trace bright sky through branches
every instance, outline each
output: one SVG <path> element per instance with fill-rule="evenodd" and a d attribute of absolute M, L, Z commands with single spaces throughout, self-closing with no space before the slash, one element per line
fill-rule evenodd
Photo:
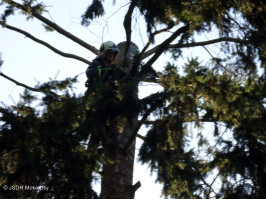
<path fill-rule="evenodd" d="M 33 41 L 19 33 L 14 32 L 10 30 L 1 28 L 0 31 L 0 52 L 2 52 L 2 59 L 4 63 L 1 68 L 1 72 L 24 84 L 33 87 L 39 82 L 44 82 L 49 81 L 49 78 L 53 79 L 62 80 L 67 77 L 71 77 L 80 74 L 76 92 L 81 93 L 85 92 L 84 82 L 87 80 L 84 72 L 88 65 L 72 59 L 61 57 L 45 47 Z M 81 16 L 90 2 L 81 0 L 70 0 L 66 1 L 52 0 L 47 0 L 43 2 L 48 6 L 49 13 L 43 15 L 55 22 L 63 28 L 98 48 L 102 41 L 111 40 L 117 43 L 125 40 L 125 34 L 123 31 L 123 17 L 126 11 L 127 7 L 123 7 L 126 3 L 117 2 L 117 6 L 112 6 L 111 1 L 106 2 L 108 7 L 107 12 L 108 17 L 94 22 L 87 29 L 80 24 Z M 8 24 L 18 27 L 28 32 L 34 36 L 49 43 L 62 51 L 75 54 L 85 58 L 91 61 L 95 57 L 92 53 L 61 35 L 55 32 L 46 32 L 40 22 L 36 19 L 28 21 L 25 20 L 25 16 L 20 15 L 16 15 L 8 18 Z M 140 198 L 142 199 L 146 197 L 156 199 L 160 198 L 161 186 L 154 183 L 155 178 L 150 176 L 150 172 L 147 166 L 140 165 L 136 161 L 135 166 L 135 170 L 134 182 L 141 181 L 142 185 L 136 193 L 136 199 Z M 0 76 L 0 101 L 7 105 L 19 103 L 19 95 L 23 92 L 24 88 L 18 86 Z M 134 41 L 142 48 L 142 40 L 135 37 Z M 135 24 L 136 28 L 140 29 L 141 24 Z M 96 185 L 97 191 L 100 188 Z M 146 38 L 146 35 L 141 36 Z"/>
<path fill-rule="evenodd" d="M 53 79 L 62 80 L 68 77 L 72 77 L 79 75 L 77 87 L 75 92 L 82 93 L 86 90 L 84 84 L 86 80 L 85 71 L 88 65 L 79 61 L 63 57 L 40 45 L 21 34 L 10 30 L 1 28 L 0 31 L 0 52 L 2 52 L 2 59 L 4 63 L 1 67 L 1 72 L 24 84 L 33 87 L 39 82 L 44 82 L 49 81 L 49 78 Z M 47 9 L 50 13 L 45 13 L 44 16 L 78 37 L 90 44 L 98 48 L 103 41 L 111 40 L 117 43 L 125 41 L 125 34 L 123 26 L 124 16 L 127 10 L 127 1 L 117 1 L 115 6 L 112 5 L 112 1 L 106 1 L 105 5 L 107 8 L 105 17 L 92 22 L 88 28 L 84 27 L 80 24 L 81 20 L 81 16 L 91 1 L 77 0 L 69 0 L 65 1 L 57 0 L 45 0 L 44 4 L 48 6 Z M 36 19 L 28 21 L 25 20 L 25 16 L 17 14 L 7 19 L 7 23 L 13 26 L 18 27 L 28 32 L 39 39 L 44 41 L 65 52 L 75 54 L 91 61 L 96 56 L 84 48 L 74 43 L 70 40 L 55 32 L 45 32 L 41 22 Z M 159 199 L 162 186 L 154 183 L 154 177 L 150 177 L 150 172 L 147 166 L 140 165 L 136 161 L 135 166 L 134 183 L 140 181 L 142 185 L 136 192 L 136 199 L 140 198 Z M 19 103 L 19 95 L 23 92 L 24 88 L 18 86 L 0 76 L 0 101 L 7 105 Z M 133 22 L 133 30 L 132 41 L 136 43 L 141 50 L 147 39 L 147 35 L 145 29 L 145 25 L 137 12 L 135 12 Z M 191 52 L 186 50 L 183 58 L 199 56 L 199 60 L 203 61 L 208 54 L 202 47 L 197 47 Z M 167 61 L 169 54 L 165 54 L 162 58 L 158 59 L 154 64 L 155 70 L 161 70 Z M 157 86 L 152 86 L 148 84 L 149 88 L 145 87 L 140 88 L 140 97 L 146 96 L 151 92 L 158 90 Z M 175 64 L 182 67 L 184 61 Z M 166 33 L 161 36 L 164 40 L 167 35 Z M 157 43 L 161 42 L 160 38 L 155 40 Z M 139 149 L 139 141 L 136 148 Z M 212 38 L 205 38 L 206 40 Z"/>

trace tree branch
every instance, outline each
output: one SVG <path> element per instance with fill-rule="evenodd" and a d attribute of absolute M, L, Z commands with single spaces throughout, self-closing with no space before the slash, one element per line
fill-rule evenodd
<path fill-rule="evenodd" d="M 222 37 L 220 38 L 219 38 L 211 40 L 199 42 L 196 42 L 184 44 L 171 44 L 166 48 L 188 48 L 192 47 L 203 46 L 210 45 L 216 43 L 228 41 L 226 42 L 233 42 L 237 43 L 248 44 L 249 42 L 249 41 L 241 39 L 235 38 L 226 37 Z M 158 45 L 146 52 L 141 56 L 141 60 L 142 60 L 153 54 L 157 52 L 159 48 L 159 45 Z"/>
<path fill-rule="evenodd" d="M 170 26 L 154 32 L 150 35 L 149 40 L 146 45 L 143 49 L 140 54 L 140 60 L 144 59 L 142 55 L 143 55 L 150 45 L 151 45 L 155 38 L 155 36 L 164 32 L 167 32 L 168 31 L 180 22 L 178 19 L 174 24 Z M 147 55 L 145 58 L 148 57 Z"/>
<path fill-rule="evenodd" d="M 214 39 L 206 41 L 200 42 L 196 42 L 184 44 L 175 44 L 169 45 L 168 49 L 169 48 L 185 48 L 201 46 L 210 45 L 215 43 L 224 42 L 232 42 L 246 44 L 250 43 L 248 42 L 250 41 L 241 39 L 237 38 L 223 37 L 222 37 L 220 38 Z"/>
<path fill-rule="evenodd" d="M 46 93 L 51 94 L 57 97 L 59 97 L 59 95 L 49 90 L 44 90 L 31 87 L 17 81 L 1 72 L 0 71 L 0 76 L 1 76 L 14 83 L 19 86 L 23 87 L 29 90 L 36 92 Z"/>
<path fill-rule="evenodd" d="M 147 113 L 145 113 L 140 121 L 138 121 L 138 123 L 135 129 L 128 142 L 125 146 L 123 150 L 124 151 L 126 151 L 134 140 L 137 135 L 137 134 L 139 130 L 150 114 L 154 109 L 154 107 L 152 107 L 145 112 Z"/>
<path fill-rule="evenodd" d="M 131 30 L 132 14 L 133 12 L 137 2 L 135 1 L 137 0 L 132 0 L 132 1 L 126 14 L 124 20 L 123 24 L 125 29 L 126 35 L 126 41 L 125 54 L 126 54 L 130 46 L 131 42 L 131 34 L 132 30 Z"/>
<path fill-rule="evenodd" d="M 138 123 L 131 136 L 124 148 L 123 150 L 126 151 L 134 140 L 137 135 L 139 130 L 141 127 L 146 121 L 149 115 L 157 108 L 157 104 L 155 103 L 149 103 L 151 104 L 149 108 L 148 108 L 140 121 L 138 121 Z M 167 96 L 163 91 L 162 93 L 158 93 L 150 95 L 151 96 L 146 97 L 141 100 L 142 102 L 147 100 L 152 96 L 156 97 L 157 98 L 167 98 L 162 96 L 166 95 Z M 143 139 L 145 139 L 144 137 Z M 140 103 L 141 105 L 141 102 Z"/>
<path fill-rule="evenodd" d="M 149 41 L 147 43 L 140 53 L 140 56 L 141 60 L 149 56 L 150 55 L 146 56 L 145 57 L 146 53 L 145 55 L 144 53 L 152 43 L 154 40 L 155 36 L 163 32 L 165 32 L 169 30 L 168 26 L 167 28 L 162 29 L 158 31 L 156 31 L 150 35 Z M 156 51 L 152 52 L 155 53 L 155 52 Z"/>
<path fill-rule="evenodd" d="M 172 41 L 174 41 L 177 37 L 183 33 L 184 33 L 189 30 L 189 25 L 184 25 L 173 33 L 170 37 L 157 46 L 156 47 L 156 51 L 155 51 L 153 56 L 143 67 L 140 73 L 141 74 L 146 71 L 147 68 L 151 67 L 151 66 L 168 47 Z"/>
<path fill-rule="evenodd" d="M 139 134 L 137 134 L 136 137 L 141 138 L 139 139 L 145 140 L 145 137 Z"/>
<path fill-rule="evenodd" d="M 63 35 L 73 41 L 89 50 L 95 54 L 99 53 L 98 52 L 98 50 L 93 46 L 80 39 L 69 32 L 68 32 L 53 22 L 49 20 L 41 15 L 35 12 L 31 9 L 29 10 L 27 7 L 15 2 L 11 0 L 3 0 L 3 2 L 22 10 L 38 19 L 47 25 L 51 27 L 59 33 Z"/>
<path fill-rule="evenodd" d="M 198 122 L 203 123 L 213 123 L 218 122 L 218 120 L 212 119 L 204 119 L 202 118 L 198 120 L 200 121 Z M 143 124 L 148 125 L 152 125 L 156 124 L 157 121 L 155 120 L 151 121 L 150 119 L 149 121 L 147 120 L 143 122 Z M 184 121 L 187 122 L 197 122 L 195 121 Z"/>
<path fill-rule="evenodd" d="M 194 166 L 194 168 L 198 173 L 199 175 L 200 173 L 200 178 L 202 181 L 206 186 L 207 187 L 211 190 L 209 191 L 212 191 L 216 196 L 217 198 L 217 193 L 215 191 L 212 186 L 218 177 L 219 177 L 220 173 L 217 174 L 217 175 L 213 180 L 211 184 L 209 184 L 205 181 L 204 176 L 203 178 L 201 174 Z"/>
<path fill-rule="evenodd" d="M 87 64 L 90 64 L 91 62 L 81 57 L 77 56 L 76 55 L 63 52 L 55 48 L 51 45 L 39 39 L 38 39 L 32 35 L 25 31 L 15 27 L 9 25 L 2 21 L 0 21 L 0 24 L 4 27 L 9 29 L 20 33 L 31 39 L 36 42 L 45 46 L 56 53 L 64 57 L 75 59 L 83 62 Z"/>

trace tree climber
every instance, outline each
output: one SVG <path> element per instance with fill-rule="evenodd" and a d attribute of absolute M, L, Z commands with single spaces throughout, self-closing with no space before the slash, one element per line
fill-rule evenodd
<path fill-rule="evenodd" d="M 116 128 L 117 127 L 115 118 L 119 109 L 120 105 L 119 99 L 117 99 L 116 87 L 115 80 L 120 80 L 127 79 L 128 74 L 116 65 L 112 63 L 114 63 L 116 56 L 120 51 L 113 41 L 106 41 L 101 44 L 99 52 L 97 56 L 88 67 L 86 71 L 86 75 L 88 79 L 85 85 L 88 88 L 85 94 L 87 100 L 87 108 L 89 108 L 86 113 L 87 117 L 96 122 L 89 125 L 89 127 L 93 129 L 91 131 L 91 136 L 89 144 L 89 147 L 93 152 L 99 144 L 101 140 L 104 145 L 109 145 L 113 142 L 114 136 L 118 132 Z"/>
<path fill-rule="evenodd" d="M 114 61 L 116 56 L 119 52 L 119 50 L 113 41 L 107 41 L 103 43 L 102 43 L 100 47 L 99 53 L 97 56 L 88 67 L 86 71 L 86 75 L 88 79 L 86 82 L 86 87 L 90 88 L 96 82 L 100 82 L 100 83 L 104 82 L 108 82 L 112 84 L 114 83 L 114 81 L 122 78 L 127 76 L 127 73 L 126 73 L 116 65 L 113 64 L 113 60 Z"/>

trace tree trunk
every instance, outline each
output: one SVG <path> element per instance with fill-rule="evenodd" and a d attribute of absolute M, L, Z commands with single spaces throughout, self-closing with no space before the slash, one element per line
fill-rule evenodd
<path fill-rule="evenodd" d="M 135 192 L 140 186 L 140 181 L 133 185 L 133 173 L 135 153 L 135 147 L 136 139 L 133 140 L 127 149 L 125 149 L 137 126 L 138 121 L 138 117 L 137 106 L 133 114 L 131 119 L 126 119 L 128 120 L 123 132 L 123 134 L 119 134 L 115 129 L 111 132 L 115 132 L 114 137 L 114 142 L 106 147 L 107 156 L 110 158 L 111 162 L 109 162 L 103 166 L 103 171 L 101 187 L 101 198 L 132 199 L 134 198 Z M 125 72 L 129 72 L 132 67 L 133 56 L 134 58 L 136 51 L 126 55 L 125 52 L 125 46 L 126 42 L 123 42 L 117 45 L 120 51 L 116 58 L 116 64 L 119 64 L 123 68 Z M 132 90 L 131 95 L 135 102 L 134 104 L 137 105 L 138 97 L 138 90 L 136 84 L 136 88 Z M 137 46 L 133 43 L 131 43 L 135 49 Z"/>
<path fill-rule="evenodd" d="M 124 148 L 127 144 L 133 132 L 134 128 L 131 126 L 136 126 L 136 119 L 134 119 L 132 124 L 127 126 L 122 134 L 118 134 L 115 138 L 115 142 L 107 147 L 108 155 L 111 161 L 111 162 L 103 166 L 103 171 L 101 189 L 101 198 L 129 199 L 133 199 L 136 190 L 138 185 L 133 186 L 133 172 L 135 152 L 135 139 L 131 144 L 125 151 Z"/>

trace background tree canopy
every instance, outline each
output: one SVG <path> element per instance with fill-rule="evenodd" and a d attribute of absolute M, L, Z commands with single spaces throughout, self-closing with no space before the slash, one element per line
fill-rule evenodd
<path fill-rule="evenodd" d="M 127 53 L 133 42 L 137 44 L 140 51 L 131 62 L 126 64 L 131 78 L 128 82 L 117 81 L 115 91 L 100 83 L 90 95 L 77 94 L 74 86 L 80 77 L 74 75 L 64 80 L 53 80 L 39 83 L 33 88 L 10 77 L 1 71 L 0 76 L 26 89 L 16 105 L 6 105 L 4 101 L 0 108 L 0 176 L 1 198 L 132 198 L 140 184 L 132 184 L 133 169 L 127 170 L 129 165 L 118 165 L 134 158 L 136 136 L 143 140 L 137 158 L 142 164 L 147 163 L 159 182 L 163 184 L 162 194 L 166 197 L 177 198 L 265 198 L 266 179 L 265 170 L 266 116 L 265 103 L 266 89 L 265 56 L 265 5 L 264 1 L 244 0 L 239 1 L 207 0 L 194 1 L 186 0 L 132 0 L 124 3 L 125 10 L 123 23 L 118 25 L 124 28 L 123 37 L 127 39 L 123 44 L 123 52 Z M 1 29 L 7 29 L 21 34 L 64 57 L 74 59 L 86 64 L 92 62 L 85 57 L 74 53 L 66 53 L 67 49 L 60 50 L 48 42 L 19 27 L 8 24 L 14 15 L 25 15 L 27 19 L 37 19 L 43 23 L 46 31 L 55 31 L 92 53 L 96 55 L 98 51 L 90 39 L 86 42 L 46 17 L 50 7 L 36 0 L 23 0 L 19 2 L 8 0 L 1 0 Z M 95 21 L 102 19 L 107 23 L 110 18 L 104 18 L 107 11 L 106 2 L 101 0 L 92 0 L 81 15 L 80 23 L 92 32 Z M 146 82 L 155 84 L 161 90 L 141 98 L 137 97 L 137 88 Z M 203 62 L 201 57 L 192 57 L 184 61 L 182 57 L 185 50 L 198 48 L 208 53 L 210 59 Z M 138 19 L 145 24 L 145 38 L 139 37 L 142 42 L 133 40 Z M 10 185 L 22 185 L 47 186 L 50 190 L 11 190 Z M 100 175 L 102 182 L 101 196 L 93 190 L 92 184 Z M 118 175 L 124 180 L 108 186 L 108 180 Z M 171 54 L 165 61 L 165 66 L 158 66 L 158 59 Z M 146 133 L 140 136 L 139 129 L 146 125 Z M 206 128 L 211 126 L 215 128 L 206 135 Z M 108 187 L 115 193 L 111 197 Z M 119 172 L 115 172 L 115 166 L 119 166 Z M 113 7 L 119 2 L 113 1 Z M 122 67 L 126 63 L 118 62 Z"/>

